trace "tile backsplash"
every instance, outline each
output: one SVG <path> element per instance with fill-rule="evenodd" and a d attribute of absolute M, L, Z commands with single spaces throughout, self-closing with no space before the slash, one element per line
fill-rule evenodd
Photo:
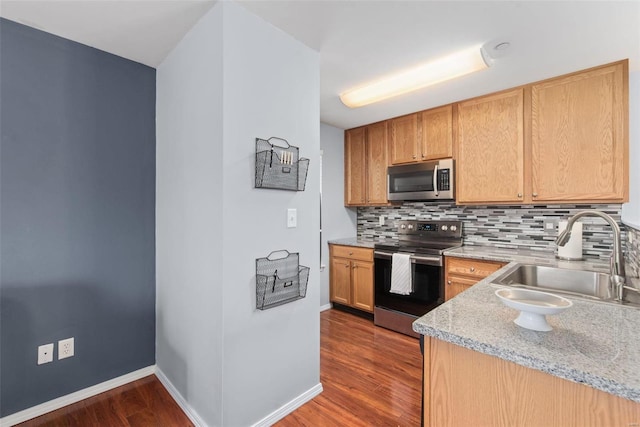
<path fill-rule="evenodd" d="M 627 260 L 626 264 L 627 272 L 627 276 L 634 277 L 639 277 L 640 273 L 640 230 L 635 229 L 632 227 L 627 227 L 628 238 L 627 241 Z"/>
<path fill-rule="evenodd" d="M 357 223 L 357 232 L 358 238 L 369 240 L 393 239 L 397 237 L 396 226 L 398 220 L 463 220 L 463 236 L 465 245 L 487 245 L 506 248 L 524 248 L 551 253 L 556 253 L 557 222 L 583 210 L 592 209 L 601 211 L 611 215 L 620 225 L 621 204 L 601 205 L 495 206 L 457 206 L 453 204 L 439 204 L 414 202 L 390 207 L 368 207 L 358 208 Z M 609 258 L 614 237 L 609 226 L 601 218 L 587 217 L 580 220 L 583 224 L 583 254 L 585 258 Z M 638 239 L 633 242 L 634 250 L 627 244 L 628 258 L 637 270 L 638 260 Z M 638 238 L 639 231 L 622 226 L 622 241 L 627 242 L 627 230 L 632 230 Z M 545 223 L 553 223 L 553 229 L 545 229 Z M 385 217 L 384 226 L 380 225 L 380 215 Z"/>

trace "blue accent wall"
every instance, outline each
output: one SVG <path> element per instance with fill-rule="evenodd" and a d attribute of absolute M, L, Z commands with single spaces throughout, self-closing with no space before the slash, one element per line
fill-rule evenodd
<path fill-rule="evenodd" d="M 155 110 L 156 72 L 152 68 L 0 18 L 0 386 L 0 416 L 5 416 L 155 363 Z M 57 340 L 75 336 L 75 357 L 57 361 Z M 37 346 L 48 343 L 56 343 L 54 362 L 37 366 Z"/>

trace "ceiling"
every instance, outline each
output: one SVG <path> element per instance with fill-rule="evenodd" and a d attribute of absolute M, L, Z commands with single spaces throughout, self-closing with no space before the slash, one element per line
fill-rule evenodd
<path fill-rule="evenodd" d="M 640 1 L 474 1 L 268 0 L 237 0 L 248 9 L 320 53 L 321 80 L 320 95 L 321 121 L 342 128 L 349 128 L 610 62 L 629 57 L 631 70 L 640 70 Z M 188 30 L 216 2 L 212 0 L 64 1 L 54 0 L 32 1 L 1 0 L 0 7 L 1 16 L 155 67 L 160 63 Z M 509 41 L 512 45 L 498 57 L 491 68 L 369 106 L 349 110 L 337 97 L 341 92 L 401 69 L 477 44 L 494 45 L 501 41 Z"/>

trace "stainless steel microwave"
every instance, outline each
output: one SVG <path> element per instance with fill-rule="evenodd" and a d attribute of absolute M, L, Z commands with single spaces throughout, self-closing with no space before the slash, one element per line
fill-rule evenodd
<path fill-rule="evenodd" d="M 388 201 L 420 201 L 455 200 L 455 184 L 454 159 L 444 159 L 441 160 L 402 165 L 397 165 L 388 167 Z"/>

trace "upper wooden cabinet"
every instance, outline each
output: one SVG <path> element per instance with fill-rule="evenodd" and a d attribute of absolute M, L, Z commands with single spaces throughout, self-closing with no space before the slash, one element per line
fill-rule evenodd
<path fill-rule="evenodd" d="M 392 164 L 410 163 L 450 157 L 456 160 L 456 204 L 611 203 L 627 202 L 629 197 L 628 84 L 628 60 L 614 63 L 445 106 L 396 118 L 383 122 L 347 131 L 345 141 L 346 187 L 345 204 L 350 205 L 386 204 L 386 173 L 387 159 Z"/>
<path fill-rule="evenodd" d="M 366 200 L 366 127 L 352 129 L 345 132 L 345 143 L 344 147 L 345 167 L 345 205 L 358 205 L 365 204 Z"/>
<path fill-rule="evenodd" d="M 345 131 L 345 205 L 350 206 L 377 205 L 387 204 L 387 169 L 388 163 L 387 122 L 381 122 L 367 126 Z"/>
<path fill-rule="evenodd" d="M 389 139 L 391 158 L 391 164 L 409 163 L 418 161 L 418 113 L 413 114 L 389 120 Z"/>
<path fill-rule="evenodd" d="M 461 204 L 474 203 L 507 202 L 522 203 L 524 194 L 524 118 L 523 114 L 524 90 L 520 88 L 459 103 L 457 107 L 457 153 L 456 158 L 457 184 L 457 203 Z"/>
<path fill-rule="evenodd" d="M 449 105 L 389 120 L 389 142 L 391 157 L 391 164 L 410 163 L 436 159 L 448 158 L 452 157 L 452 106 Z"/>
<path fill-rule="evenodd" d="M 419 138 L 421 151 L 420 156 L 420 160 L 429 160 L 447 158 L 452 157 L 453 132 L 452 125 L 452 104 L 445 106 L 421 112 L 419 118 Z"/>
<path fill-rule="evenodd" d="M 387 177 L 388 155 L 387 130 L 387 122 L 382 122 L 371 125 L 367 127 L 366 159 L 367 167 L 367 204 L 374 204 L 378 205 L 387 203 Z"/>
<path fill-rule="evenodd" d="M 628 199 L 628 171 L 627 114 L 628 73 L 626 61 L 542 82 L 531 86 L 531 135 L 532 201 L 567 201 L 610 201 L 621 202 Z"/>

